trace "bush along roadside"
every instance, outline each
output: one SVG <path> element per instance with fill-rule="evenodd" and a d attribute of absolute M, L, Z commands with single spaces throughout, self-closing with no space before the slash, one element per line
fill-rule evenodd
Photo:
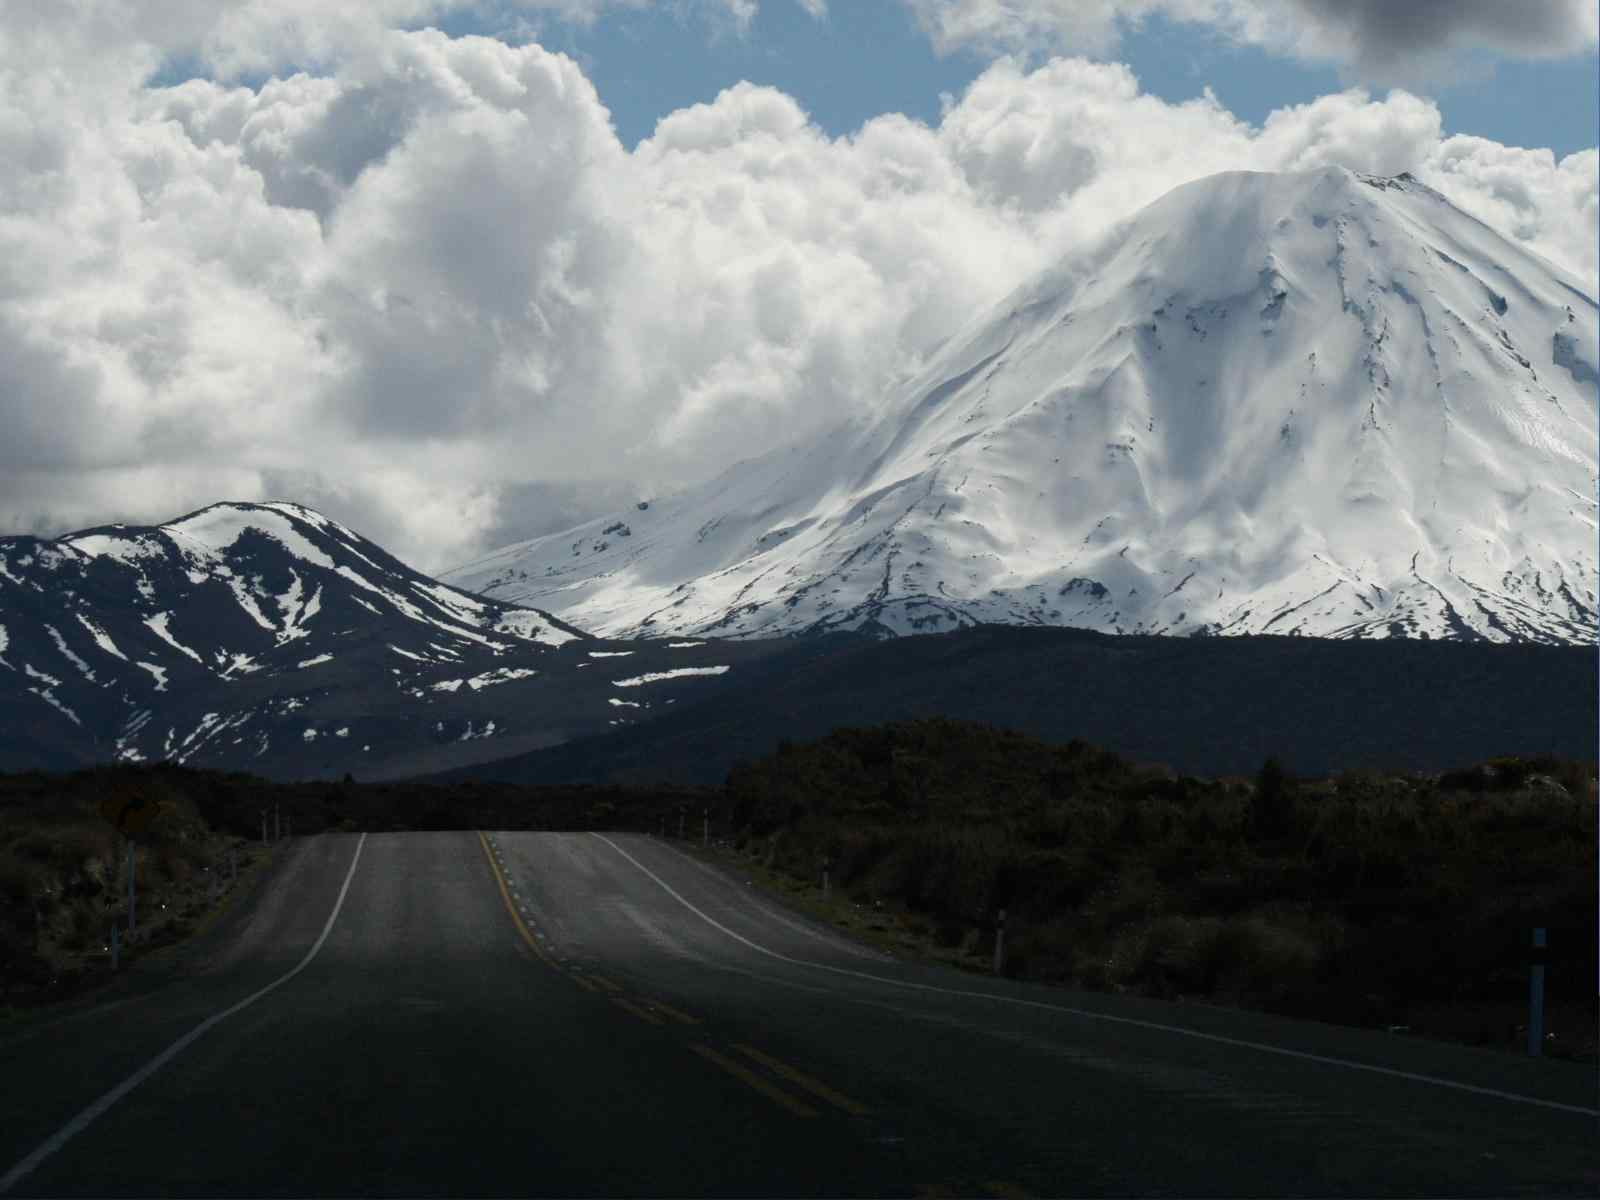
<path fill-rule="evenodd" d="M 1252 778 L 1180 776 L 1160 764 L 1138 764 L 1079 740 L 1060 746 L 985 725 L 936 719 L 845 730 L 736 765 L 721 788 L 325 781 L 288 784 L 167 764 L 110 766 L 63 775 L 0 775 L 0 1007 L 58 997 L 107 976 L 109 923 L 127 918 L 120 841 L 96 810 L 105 795 L 154 795 L 164 807 L 139 851 L 137 956 L 186 936 L 215 908 L 212 885 L 232 848 L 241 874 L 261 849 L 262 813 L 296 833 L 516 829 L 636 831 L 722 846 L 750 876 L 802 908 L 892 952 L 991 971 L 998 911 L 1006 910 L 1004 974 L 1041 982 L 1240 1006 L 1525 1052 L 1531 928 L 1547 930 L 1545 1054 L 1596 1061 L 1596 764 L 1543 756 L 1498 758 L 1433 775 L 1353 769 L 1324 780 L 1296 779 L 1270 758 Z"/>
<path fill-rule="evenodd" d="M 104 984 L 149 955 L 181 942 L 204 927 L 268 856 L 260 841 L 213 829 L 200 815 L 191 797 L 161 781 L 120 771 L 91 771 L 64 778 L 37 775 L 5 777 L 0 783 L 0 1018 L 75 997 Z M 97 811 L 101 798 L 136 794 L 160 800 L 161 814 L 134 842 L 134 919 L 129 927 L 128 840 Z"/>
<path fill-rule="evenodd" d="M 1231 1005 L 1525 1052 L 1531 929 L 1544 927 L 1548 942 L 1543 1054 L 1596 1062 L 1595 765 L 1545 757 L 1499 759 L 1434 776 L 1354 770 L 1326 780 L 1296 780 L 1270 758 L 1253 778 L 1200 779 L 1129 761 L 1079 741 L 1059 747 L 988 726 L 934 720 L 844 731 L 737 767 L 729 776 L 722 840 L 778 889 L 872 942 L 978 970 L 992 970 L 996 920 L 1006 912 L 1005 975 L 1091 989 Z M 834 896 L 820 903 L 823 864 Z"/>

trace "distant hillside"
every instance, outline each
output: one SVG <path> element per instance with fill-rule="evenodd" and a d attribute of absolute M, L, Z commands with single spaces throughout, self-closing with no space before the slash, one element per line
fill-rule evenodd
<path fill-rule="evenodd" d="M 437 776 L 531 783 L 593 781 L 719 784 L 736 761 L 771 753 L 781 740 L 819 737 L 840 726 L 938 716 L 985 722 L 1060 743 L 1081 737 L 1137 760 L 1166 763 L 1178 771 L 1207 775 L 1252 774 L 1270 752 L 1300 775 L 1319 776 L 1357 767 L 1436 771 L 1498 754 L 1550 752 L 1583 760 L 1593 756 L 1600 708 L 1597 704 L 1595 650 L 1588 648 L 1401 640 L 1375 642 L 1265 636 L 1201 638 L 1113 635 L 1070 629 L 986 626 L 949 633 L 879 642 L 857 639 L 797 640 L 793 657 L 769 657 L 747 685 L 734 682 L 716 696 L 626 729 Z"/>
<path fill-rule="evenodd" d="M 253 772 L 277 778 L 395 777 L 501 757 L 624 725 L 665 706 L 706 695 L 789 643 L 638 640 L 619 645 L 597 640 L 543 612 L 461 593 L 413 570 L 361 535 L 302 505 L 222 503 L 156 527 L 108 526 L 52 539 L 0 536 L 0 770 L 63 769 L 100 762 L 170 761 Z"/>

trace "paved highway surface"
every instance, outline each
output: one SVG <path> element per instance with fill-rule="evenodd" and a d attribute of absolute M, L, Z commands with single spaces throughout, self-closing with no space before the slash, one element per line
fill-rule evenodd
<path fill-rule="evenodd" d="M 461 833 L 326 835 L 283 846 L 268 876 L 216 928 L 162 965 L 133 972 L 93 1004 L 6 1035 L 0 1044 L 0 1188 L 9 1195 L 257 1195 L 1512 1196 L 1591 1195 L 1600 1190 L 1599 1107 L 1594 1069 L 1215 1008 L 1049 989 L 894 961 L 758 897 L 743 879 L 644 835 Z"/>

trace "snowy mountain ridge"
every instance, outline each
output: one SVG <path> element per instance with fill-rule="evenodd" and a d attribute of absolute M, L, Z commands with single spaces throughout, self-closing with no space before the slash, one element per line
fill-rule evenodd
<path fill-rule="evenodd" d="M 1596 638 L 1597 304 L 1574 279 L 1460 211 L 1408 175 L 1386 180 L 1334 168 L 1293 174 L 1226 173 L 1177 188 L 1086 249 L 1045 270 L 940 348 L 874 418 L 843 425 L 805 444 L 736 465 L 709 483 L 567 531 L 507 547 L 442 576 L 453 587 L 546 609 L 599 635 L 756 637 L 858 628 L 888 637 L 982 623 L 1073 625 L 1113 633 L 1205 634 L 1289 633 L 1336 638 L 1414 637 L 1577 644 Z"/>

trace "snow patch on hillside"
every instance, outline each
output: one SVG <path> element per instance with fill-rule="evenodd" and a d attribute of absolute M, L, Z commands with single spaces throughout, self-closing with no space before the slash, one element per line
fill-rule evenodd
<path fill-rule="evenodd" d="M 95 623 L 82 613 L 74 614 L 79 622 L 90 634 L 101 649 L 105 652 L 125 662 L 127 658 L 120 650 L 105 630 Z"/>
<path fill-rule="evenodd" d="M 712 667 L 675 669 L 659 672 L 652 672 L 626 679 L 611 681 L 615 687 L 633 687 L 669 679 L 696 676 L 714 676 L 726 673 L 730 668 L 726 665 Z"/>
<path fill-rule="evenodd" d="M 143 623 L 163 641 L 203 666 L 204 662 L 195 651 L 177 641 L 168 629 L 173 613 L 164 611 L 145 618 Z"/>

